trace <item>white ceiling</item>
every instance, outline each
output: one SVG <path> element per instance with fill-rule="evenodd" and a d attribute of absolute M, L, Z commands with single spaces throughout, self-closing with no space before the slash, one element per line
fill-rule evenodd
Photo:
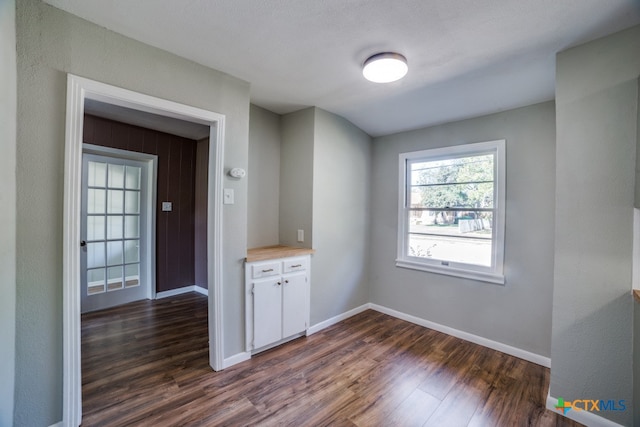
<path fill-rule="evenodd" d="M 281 114 L 311 106 L 316 106 L 343 116 L 371 135 L 377 136 L 490 113 L 554 99 L 555 54 L 567 48 L 640 23 L 640 0 L 214 0 L 44 0 L 50 4 L 117 32 L 250 82 L 252 103 Z M 368 56 L 383 51 L 396 51 L 406 56 L 410 66 L 408 75 L 401 81 L 384 85 L 370 83 L 361 77 L 361 65 Z"/>

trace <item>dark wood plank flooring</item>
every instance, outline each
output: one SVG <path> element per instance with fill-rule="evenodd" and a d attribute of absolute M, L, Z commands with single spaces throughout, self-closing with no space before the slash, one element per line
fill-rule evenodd
<path fill-rule="evenodd" d="M 82 316 L 83 426 L 242 426 L 246 425 L 327 426 L 579 426 L 544 407 L 549 379 L 549 370 L 538 365 L 373 311 L 366 311 L 309 337 L 304 337 L 255 356 L 251 360 L 216 373 L 208 367 L 207 298 L 194 293 L 153 301 L 142 301 Z"/>

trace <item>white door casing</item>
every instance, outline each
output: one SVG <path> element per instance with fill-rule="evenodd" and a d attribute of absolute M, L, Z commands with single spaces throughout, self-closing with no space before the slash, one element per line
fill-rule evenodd
<path fill-rule="evenodd" d="M 208 182 L 207 255 L 209 294 L 208 314 L 209 322 L 209 357 L 211 367 L 215 370 L 223 369 L 224 360 L 223 341 L 222 280 L 223 276 L 222 251 L 223 231 L 222 224 L 222 192 L 224 169 L 224 140 L 225 116 L 217 113 L 131 91 L 77 76 L 67 74 L 67 89 L 64 180 L 63 233 L 63 426 L 79 426 L 82 418 L 81 389 L 80 293 L 80 248 L 81 189 L 84 101 L 89 99 L 158 115 L 206 125 L 210 127 L 210 140 Z"/>

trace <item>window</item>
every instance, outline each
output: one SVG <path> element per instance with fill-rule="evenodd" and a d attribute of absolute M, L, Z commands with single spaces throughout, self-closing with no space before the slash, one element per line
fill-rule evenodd
<path fill-rule="evenodd" d="M 400 154 L 400 175 L 398 249 L 396 266 L 504 284 L 503 264 L 505 201 L 505 140 L 492 141 Z"/>

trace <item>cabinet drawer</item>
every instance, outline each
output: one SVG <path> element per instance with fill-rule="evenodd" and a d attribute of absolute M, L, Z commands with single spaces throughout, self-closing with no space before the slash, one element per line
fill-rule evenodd
<path fill-rule="evenodd" d="M 270 263 L 264 263 L 252 265 L 252 278 L 258 278 L 272 276 L 281 274 L 281 262 L 272 262 Z"/>
<path fill-rule="evenodd" d="M 307 268 L 307 262 L 306 258 L 295 258 L 291 259 L 284 260 L 284 272 L 286 273 L 290 272 L 306 270 Z"/>

